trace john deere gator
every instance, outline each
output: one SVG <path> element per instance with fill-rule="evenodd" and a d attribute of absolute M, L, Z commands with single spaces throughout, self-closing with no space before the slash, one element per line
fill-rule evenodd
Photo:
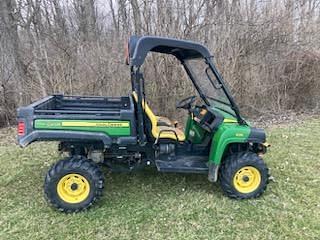
<path fill-rule="evenodd" d="M 126 96 L 118 97 L 76 96 L 51 95 L 28 106 L 18 108 L 18 142 L 21 147 L 25 147 L 34 142 L 41 141 L 59 141 L 59 151 L 66 152 L 68 156 L 52 165 L 45 178 L 44 190 L 46 198 L 55 208 L 65 212 L 74 212 L 86 209 L 94 203 L 102 194 L 105 182 L 101 167 L 105 166 L 113 171 L 133 171 L 142 169 L 147 166 L 154 167 L 160 172 L 189 173 L 206 174 L 209 182 L 219 182 L 224 193 L 231 198 L 241 199 L 256 198 L 266 190 L 268 179 L 268 169 L 262 158 L 267 148 L 265 130 L 251 127 L 241 115 L 239 109 L 212 60 L 212 56 L 206 47 L 196 42 L 168 38 L 149 36 L 139 37 L 133 36 L 128 40 L 127 61 L 131 75 L 132 92 Z M 179 60 L 195 89 L 196 95 L 187 97 L 176 104 L 177 108 L 184 109 L 187 116 L 187 120 L 184 129 L 178 127 L 176 123 L 165 117 L 155 115 L 148 104 L 145 94 L 145 80 L 141 68 L 149 51 L 172 55 Z"/>

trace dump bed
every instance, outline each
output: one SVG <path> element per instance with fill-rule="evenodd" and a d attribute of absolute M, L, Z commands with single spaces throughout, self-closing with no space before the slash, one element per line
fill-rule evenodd
<path fill-rule="evenodd" d="M 73 96 L 53 95 L 42 99 L 28 106 L 19 108 L 18 111 L 18 141 L 21 146 L 25 146 L 32 142 L 37 141 L 49 140 L 54 141 L 102 141 L 106 147 L 116 144 L 124 145 L 136 143 L 136 128 L 134 104 L 131 96 L 121 97 Z"/>

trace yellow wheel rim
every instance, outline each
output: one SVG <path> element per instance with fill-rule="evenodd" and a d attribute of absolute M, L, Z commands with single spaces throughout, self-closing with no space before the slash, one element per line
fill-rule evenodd
<path fill-rule="evenodd" d="M 64 201 L 68 203 L 73 203 L 73 204 L 82 202 L 83 201 L 89 196 L 90 189 L 90 185 L 87 179 L 81 175 L 79 174 L 68 174 L 63 177 L 60 180 L 57 185 L 57 192 L 59 197 Z"/>
<path fill-rule="evenodd" d="M 235 174 L 233 179 L 233 183 L 236 190 L 241 193 L 250 193 L 256 190 L 259 186 L 261 182 L 261 175 L 259 171 L 259 170 L 254 167 L 250 166 L 245 166 L 238 170 Z"/>

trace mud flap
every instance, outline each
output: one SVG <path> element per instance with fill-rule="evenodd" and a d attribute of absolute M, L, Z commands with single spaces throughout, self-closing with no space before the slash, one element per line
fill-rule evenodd
<path fill-rule="evenodd" d="M 210 162 L 208 164 L 208 180 L 211 182 L 216 182 L 218 178 L 218 174 L 219 166 L 221 166 L 214 163 Z"/>

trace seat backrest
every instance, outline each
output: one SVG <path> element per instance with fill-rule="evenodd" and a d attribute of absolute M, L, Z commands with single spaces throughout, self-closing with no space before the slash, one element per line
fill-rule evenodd
<path fill-rule="evenodd" d="M 146 101 L 142 100 L 142 107 L 145 112 L 151 123 L 151 130 L 153 137 L 157 138 L 158 137 L 157 135 L 155 136 L 156 131 L 157 133 L 157 116 L 154 114 L 149 106 Z M 138 104 L 138 96 L 136 92 L 134 91 L 133 90 L 132 95 L 136 103 Z"/>
<path fill-rule="evenodd" d="M 166 127 L 166 129 L 159 129 L 158 124 L 158 117 L 153 113 L 151 109 L 145 101 L 143 99 L 142 104 L 142 106 L 145 113 L 148 119 L 147 120 L 147 124 L 146 124 L 148 128 L 151 133 L 149 136 L 154 139 L 162 138 L 165 139 L 177 140 L 177 133 L 175 129 L 176 128 Z M 135 91 L 132 93 L 134 101 L 138 104 L 138 96 Z M 180 138 L 180 141 L 184 141 L 185 137 L 183 133 L 183 131 L 179 139 L 179 133 L 178 136 L 178 141 Z M 158 135 L 162 134 L 161 135 L 161 136 Z M 150 122 L 151 124 L 148 123 Z"/>

